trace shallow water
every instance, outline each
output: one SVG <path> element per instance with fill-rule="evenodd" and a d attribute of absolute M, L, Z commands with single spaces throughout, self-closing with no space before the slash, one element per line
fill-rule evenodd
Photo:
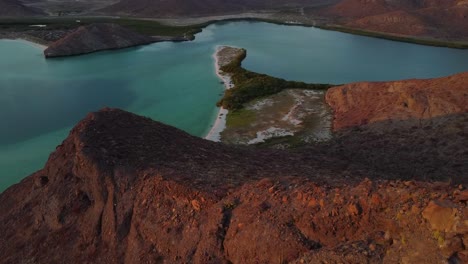
<path fill-rule="evenodd" d="M 143 47 L 62 59 L 45 60 L 40 49 L 23 41 L 0 40 L 0 120 L 0 191 L 42 167 L 51 151 L 64 139 L 73 125 L 91 111 L 95 111 L 105 106 L 122 108 L 180 128 L 194 135 L 205 136 L 216 116 L 217 110 L 215 104 L 223 92 L 223 88 L 215 74 L 212 55 L 217 45 L 232 45 L 248 49 L 248 56 L 242 65 L 251 70 L 291 80 L 330 83 L 343 83 L 366 80 L 377 81 L 411 78 L 425 78 L 442 76 L 468 70 L 468 51 L 415 45 L 297 26 L 286 26 L 257 22 L 216 23 L 204 29 L 193 42 L 173 43 L 158 43 Z"/>

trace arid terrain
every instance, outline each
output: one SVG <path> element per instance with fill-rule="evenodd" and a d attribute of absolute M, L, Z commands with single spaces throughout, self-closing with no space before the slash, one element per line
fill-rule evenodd
<path fill-rule="evenodd" d="M 89 114 L 80 121 L 50 156 L 44 167 L 0 194 L 0 263 L 409 263 L 468 263 L 468 73 L 433 79 L 351 83 L 330 88 L 330 84 L 308 84 L 282 80 L 240 68 L 240 58 L 236 69 L 226 62 L 221 66 L 233 70 L 221 78 L 228 84 L 252 79 L 270 86 L 258 93 L 247 88 L 257 87 L 255 82 L 240 92 L 232 87 L 219 104 L 230 108 L 226 129 L 221 136 L 223 143 L 205 140 L 153 120 L 118 109 L 106 108 Z M 292 1 L 229 1 L 207 0 L 200 2 L 189 0 L 165 1 L 34 1 L 0 0 L 0 37 L 23 38 L 48 45 L 51 56 L 72 55 L 149 43 L 158 39 L 189 37 L 206 24 L 186 26 L 250 13 L 254 18 L 283 23 L 301 23 L 346 31 L 353 30 L 398 36 L 450 42 L 468 40 L 468 4 L 466 0 L 382 0 Z M 263 137 L 262 132 L 276 126 L 288 128 L 287 132 L 271 138 Z M 46 28 L 30 28 L 32 23 L 47 23 Z M 145 20 L 109 17 L 129 16 L 150 18 Z M 260 139 L 267 139 L 261 144 L 245 146 L 236 143 L 260 143 Z M 56 18 L 67 15 L 89 16 L 83 17 Z M 95 24 L 104 22 L 119 24 Z"/>
<path fill-rule="evenodd" d="M 454 40 L 467 39 L 468 25 L 468 2 L 464 0 L 427 0 L 405 1 L 396 1 L 374 0 L 370 1 L 356 0 L 344 0 L 333 6 L 324 9 L 317 13 L 335 17 L 336 23 L 344 26 L 371 31 L 389 33 L 409 36 L 432 37 L 443 39 Z"/>
<path fill-rule="evenodd" d="M 197 138 L 165 125 L 120 110 L 106 109 L 90 114 L 72 130 L 69 136 L 50 157 L 44 168 L 1 194 L 0 232 L 4 234 L 0 243 L 0 256 L 4 263 L 32 262 L 37 263 L 65 262 L 70 263 L 178 263 L 182 262 L 205 263 L 315 263 L 319 261 L 357 263 L 435 263 L 466 260 L 467 222 L 467 163 L 462 160 L 466 156 L 468 115 L 464 114 L 450 116 L 420 128 L 400 126 L 385 133 L 370 125 L 344 132 L 329 143 L 295 151 L 231 147 Z"/>

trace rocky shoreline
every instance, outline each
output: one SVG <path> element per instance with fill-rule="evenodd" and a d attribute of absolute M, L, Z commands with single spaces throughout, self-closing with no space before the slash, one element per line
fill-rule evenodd
<path fill-rule="evenodd" d="M 121 49 L 144 45 L 153 43 L 169 41 L 174 42 L 191 41 L 195 37 L 190 35 L 176 36 L 147 36 L 136 33 L 115 24 L 103 23 L 98 23 L 80 27 L 72 30 L 30 30 L 22 32 L 0 31 L 0 39 L 9 39 L 13 40 L 20 39 L 36 44 L 42 49 L 47 50 L 43 53 L 46 58 L 63 57 L 83 55 L 100 51 Z"/>
<path fill-rule="evenodd" d="M 57 41 L 51 44 L 44 52 L 46 58 L 73 56 L 87 54 L 99 51 L 120 49 L 142 45 L 156 42 L 156 39 L 133 32 L 125 28 L 115 24 L 92 24 L 90 25 L 80 27 L 74 31 Z"/>

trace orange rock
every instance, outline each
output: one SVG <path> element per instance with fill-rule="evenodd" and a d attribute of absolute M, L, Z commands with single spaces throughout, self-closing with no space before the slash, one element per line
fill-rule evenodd
<path fill-rule="evenodd" d="M 200 203 L 196 200 L 192 200 L 191 203 L 193 208 L 198 211 L 202 208 L 201 207 Z"/>
<path fill-rule="evenodd" d="M 358 203 L 353 203 L 348 206 L 348 212 L 350 215 L 354 215 L 354 216 L 358 215 L 362 213 L 362 209 Z"/>
<path fill-rule="evenodd" d="M 422 216 L 430 223 L 433 230 L 445 231 L 446 232 L 452 230 L 456 222 L 456 209 L 453 203 L 446 201 L 431 201 L 422 213 Z"/>
<path fill-rule="evenodd" d="M 388 82 L 365 82 L 349 84 L 329 89 L 326 95 L 326 101 L 333 108 L 334 114 L 333 129 L 337 130 L 348 127 L 358 126 L 391 119 L 396 120 L 419 119 L 428 119 L 451 114 L 468 112 L 468 105 L 466 102 L 466 83 L 468 83 L 468 72 L 438 79 L 416 80 L 411 80 Z"/>
<path fill-rule="evenodd" d="M 312 197 L 308 203 L 309 208 L 310 207 L 314 207 L 317 206 L 317 201 L 313 196 L 313 199 Z"/>
<path fill-rule="evenodd" d="M 379 195 L 377 194 L 373 194 L 371 197 L 371 206 L 374 207 L 378 207 L 381 203 L 381 199 Z"/>
<path fill-rule="evenodd" d="M 455 199 L 456 201 L 460 201 L 464 202 L 468 201 L 468 190 L 463 190 L 465 191 L 462 191 L 456 194 Z"/>

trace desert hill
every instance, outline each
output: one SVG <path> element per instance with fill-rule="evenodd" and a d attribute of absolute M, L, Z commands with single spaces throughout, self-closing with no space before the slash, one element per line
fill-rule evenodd
<path fill-rule="evenodd" d="M 313 13 L 316 15 L 322 15 L 334 17 L 336 23 L 342 25 L 363 30 L 403 35 L 423 37 L 433 37 L 446 40 L 464 40 L 468 39 L 468 2 L 463 0 L 424 0 L 402 1 L 370 0 L 343 0 L 335 5 L 317 10 Z"/>
<path fill-rule="evenodd" d="M 44 51 L 44 55 L 49 58 L 53 57 L 70 56 L 90 53 L 103 50 L 107 50 L 118 49 L 152 43 L 156 41 L 154 38 L 136 33 L 126 28 L 116 24 L 106 23 L 96 24 L 98 23 L 79 27 L 79 28 L 53 43 Z"/>

